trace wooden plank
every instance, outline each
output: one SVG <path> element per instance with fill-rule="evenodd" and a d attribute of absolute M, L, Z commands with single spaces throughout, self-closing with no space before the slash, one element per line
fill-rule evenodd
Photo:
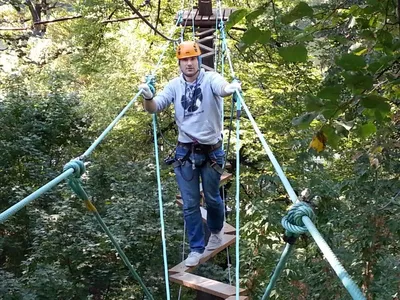
<path fill-rule="evenodd" d="M 199 14 L 199 10 L 198 9 L 194 10 L 196 11 L 195 17 L 195 21 L 198 21 L 202 20 L 202 16 Z M 195 23 L 196 26 L 196 22 Z"/>
<path fill-rule="evenodd" d="M 195 35 L 197 37 L 201 37 L 205 35 L 208 35 L 215 32 L 215 29 L 213 28 L 209 29 L 208 29 L 204 31 L 197 32 Z"/>
<path fill-rule="evenodd" d="M 193 289 L 205 292 L 224 299 L 233 295 L 237 292 L 235 287 L 230 285 L 213 280 L 199 276 L 188 273 L 178 273 L 176 274 L 170 275 L 170 280 L 172 281 Z M 240 294 L 246 293 L 245 289 L 240 289 Z"/>
<path fill-rule="evenodd" d="M 214 39 L 214 36 L 213 35 L 209 35 L 209 36 L 204 37 L 198 40 L 197 39 L 197 43 L 202 44 L 204 42 L 206 42 Z"/>
<path fill-rule="evenodd" d="M 246 296 L 239 296 L 239 299 L 242 300 L 247 300 L 250 299 Z M 236 296 L 231 296 L 227 298 L 225 299 L 227 300 L 236 300 Z"/>
<path fill-rule="evenodd" d="M 182 261 L 182 262 L 172 268 L 169 269 L 169 273 L 170 275 L 173 274 L 185 272 L 189 272 L 193 270 L 196 266 L 194 267 L 189 267 L 185 266 L 185 261 Z"/>
<path fill-rule="evenodd" d="M 208 50 L 206 51 L 211 52 L 213 53 L 214 51 L 214 49 L 206 46 L 202 44 L 199 44 L 199 47 L 204 50 Z"/>
<path fill-rule="evenodd" d="M 224 185 L 228 181 L 232 178 L 232 173 L 226 173 L 226 172 L 222 174 L 221 177 L 220 182 L 220 186 Z"/>
<path fill-rule="evenodd" d="M 223 237 L 223 241 L 221 245 L 221 246 L 214 250 L 210 251 L 205 250 L 201 259 L 200 258 L 200 263 L 203 263 L 207 261 L 218 254 L 220 252 L 225 249 L 229 246 L 235 243 L 236 239 L 236 236 L 234 235 L 228 235 L 224 234 Z"/>
<path fill-rule="evenodd" d="M 206 251 L 204 252 L 199 264 L 205 263 L 207 261 L 229 246 L 236 242 L 236 236 L 232 235 L 223 235 L 223 241 L 222 245 L 218 248 L 214 250 L 210 251 Z M 185 272 L 190 272 L 198 266 L 189 267 L 185 266 L 185 262 L 183 260 L 182 262 L 175 266 L 169 269 L 169 274 L 173 274 Z"/>
<path fill-rule="evenodd" d="M 215 71 L 214 68 L 208 67 L 210 66 L 204 65 L 202 63 L 201 67 L 205 69 L 207 71 Z"/>

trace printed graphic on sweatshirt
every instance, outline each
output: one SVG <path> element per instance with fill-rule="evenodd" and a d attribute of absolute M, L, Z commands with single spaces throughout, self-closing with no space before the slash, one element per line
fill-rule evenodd
<path fill-rule="evenodd" d="M 203 112 L 203 110 L 200 111 L 199 109 L 201 106 L 203 100 L 203 96 L 201 88 L 196 84 L 197 85 L 186 85 L 186 90 L 184 95 L 182 95 L 181 102 L 181 104 L 184 110 L 184 115 L 185 117 Z"/>

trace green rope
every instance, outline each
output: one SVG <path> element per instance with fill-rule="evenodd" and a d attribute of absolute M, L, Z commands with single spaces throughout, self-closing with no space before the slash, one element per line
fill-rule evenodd
<path fill-rule="evenodd" d="M 274 286 L 284 267 L 288 258 L 294 247 L 295 246 L 287 243 L 276 267 L 274 270 L 269 283 L 264 294 L 262 298 L 262 300 L 264 300 L 268 299 L 272 291 Z"/>
<path fill-rule="evenodd" d="M 353 298 L 353 299 L 364 300 L 365 298 L 358 286 L 355 283 L 338 260 L 333 252 L 308 216 L 302 216 L 302 221 L 314 239 L 316 243 L 332 267 L 346 289 Z M 294 191 L 282 169 L 271 150 L 249 110 L 242 96 L 236 91 L 238 97 L 247 115 L 269 158 L 289 195 L 289 197 L 292 201 L 294 203 L 298 202 L 297 196 Z M 230 54 L 229 48 L 226 46 L 226 55 L 230 68 L 232 79 L 236 78 Z M 223 23 L 221 19 L 221 31 L 222 41 L 225 46 L 227 45 Z M 238 300 L 238 293 L 236 297 Z"/>
<path fill-rule="evenodd" d="M 268 299 L 288 259 L 290 254 L 294 247 L 294 242 L 297 237 L 301 234 L 306 233 L 308 230 L 302 221 L 302 217 L 306 216 L 313 220 L 315 217 L 314 213 L 311 207 L 305 203 L 299 201 L 291 206 L 286 216 L 284 216 L 281 222 L 283 227 L 286 229 L 285 236 L 292 239 L 293 243 L 288 241 L 285 247 L 277 265 L 272 274 L 270 281 L 262 298 L 262 300 Z"/>
<path fill-rule="evenodd" d="M 156 165 L 157 184 L 158 188 L 159 212 L 160 216 L 161 232 L 163 251 L 164 269 L 165 275 L 167 298 L 167 300 L 170 300 L 169 276 L 168 272 L 167 253 L 166 248 L 165 227 L 163 207 L 162 190 L 160 168 L 158 149 L 157 132 L 157 127 L 156 114 L 153 114 L 153 126 L 154 146 Z"/>
<path fill-rule="evenodd" d="M 110 239 L 115 248 L 125 264 L 128 268 L 134 278 L 136 279 L 148 298 L 148 299 L 153 300 L 154 299 L 145 285 L 133 267 L 128 258 L 112 234 L 102 219 L 96 208 L 90 200 L 88 195 L 81 185 L 81 176 L 85 171 L 85 167 L 83 162 L 79 160 L 72 160 L 64 166 L 64 171 L 73 168 L 74 172 L 68 179 L 68 184 L 81 200 L 83 200 L 85 204 L 89 211 L 93 213 L 100 226 L 104 231 Z"/>

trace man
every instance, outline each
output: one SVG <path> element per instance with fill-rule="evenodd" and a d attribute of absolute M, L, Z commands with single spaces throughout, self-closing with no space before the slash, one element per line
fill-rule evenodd
<path fill-rule="evenodd" d="M 175 120 L 179 129 L 178 143 L 175 156 L 174 169 L 183 201 L 183 209 L 190 245 L 190 252 L 185 262 L 185 266 L 194 266 L 198 264 L 204 250 L 213 250 L 219 247 L 222 243 L 224 215 L 224 206 L 219 191 L 219 186 L 224 158 L 224 152 L 222 148 L 222 97 L 231 95 L 237 90 L 241 90 L 238 82 L 228 83 L 222 76 L 215 72 L 206 72 L 200 68 L 200 58 L 201 52 L 198 44 L 192 41 L 181 42 L 177 49 L 176 55 L 179 61 L 179 66 L 182 74 L 168 82 L 164 89 L 154 97 L 153 93 L 147 84 L 140 85 L 144 99 L 144 109 L 150 113 L 154 113 L 163 110 L 173 103 L 175 108 Z M 203 191 L 207 208 L 207 224 L 211 234 L 207 247 L 205 247 L 203 226 L 200 208 L 200 192 L 199 188 L 200 176 L 202 181 Z"/>

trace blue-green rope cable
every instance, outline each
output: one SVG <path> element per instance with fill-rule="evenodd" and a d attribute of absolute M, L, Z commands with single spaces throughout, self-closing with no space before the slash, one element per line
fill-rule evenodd
<path fill-rule="evenodd" d="M 125 114 L 129 109 L 136 101 L 143 91 L 143 88 L 137 92 L 135 96 L 113 121 L 93 143 L 80 157 L 81 160 L 85 160 L 98 145 L 113 128 Z M 161 54 L 158 60 L 156 65 L 153 69 L 147 83 L 153 78 L 160 67 L 163 58 L 164 58 L 166 51 L 168 47 L 171 42 L 169 39 L 165 44 Z M 168 37 L 172 37 L 174 32 L 176 31 L 176 28 L 181 21 L 182 14 L 180 14 L 175 25 L 171 30 Z"/>
<path fill-rule="evenodd" d="M 16 213 L 21 209 L 31 202 L 39 197 L 43 194 L 48 191 L 67 178 L 72 174 L 73 170 L 67 170 L 40 188 L 6 210 L 0 214 L 0 224 Z M 104 138 L 113 128 L 126 112 L 134 103 L 141 94 L 143 90 L 141 88 L 134 97 L 114 120 L 92 144 L 79 158 L 82 161 L 86 159 L 93 151 Z M 157 63 L 152 73 L 153 77 L 159 67 L 164 56 L 170 41 L 168 41 L 166 46 L 163 51 L 160 58 Z M 175 32 L 176 28 L 180 21 L 181 15 L 180 17 L 175 25 L 175 28 L 173 28 L 173 32 Z"/>
<path fill-rule="evenodd" d="M 262 300 L 264 300 L 268 299 L 278 278 L 280 275 L 288 259 L 288 258 L 294 247 L 295 246 L 287 243 L 282 254 L 278 264 L 277 265 L 275 269 L 268 285 L 264 294 L 262 298 Z"/>
<path fill-rule="evenodd" d="M 102 219 L 97 210 L 93 204 L 90 200 L 88 195 L 82 186 L 80 177 L 85 171 L 84 162 L 77 160 L 71 161 L 65 165 L 64 170 L 73 170 L 73 172 L 68 179 L 68 183 L 72 189 L 77 195 L 81 200 L 83 200 L 88 210 L 92 212 L 101 227 L 107 235 L 116 249 L 121 258 L 125 264 L 128 268 L 134 278 L 136 279 L 146 295 L 150 300 L 154 300 L 152 296 L 147 288 L 133 267 L 128 258 Z"/>
<path fill-rule="evenodd" d="M 194 0 L 191 0 L 191 10 L 192 26 L 192 39 L 195 40 L 195 13 L 193 11 L 194 6 L 193 1 Z M 198 8 L 197 9 L 198 11 Z"/>
<path fill-rule="evenodd" d="M 158 195 L 159 204 L 160 218 L 161 228 L 162 246 L 163 250 L 164 268 L 166 287 L 167 296 L 167 300 L 170 300 L 169 276 L 168 271 L 167 255 L 166 248 L 165 230 L 164 215 L 163 209 L 162 192 L 159 157 L 158 148 L 156 114 L 153 114 L 153 129 L 155 158 L 156 160 L 156 173 L 157 177 Z"/>
<path fill-rule="evenodd" d="M 349 293 L 354 299 L 360 300 L 364 300 L 365 298 L 358 286 L 354 282 L 338 260 L 328 245 L 324 240 L 308 216 L 303 216 L 303 221 L 308 230 L 327 259 Z M 236 91 L 239 99 L 244 109 L 266 152 L 285 188 L 292 202 L 295 203 L 298 201 L 297 197 L 294 191 L 280 166 L 271 150 L 265 140 L 255 121 L 246 105 L 242 96 Z M 226 47 L 226 55 L 229 63 L 232 79 L 236 78 L 228 47 Z M 225 34 L 222 35 L 223 44 L 227 45 Z"/>
<path fill-rule="evenodd" d="M 312 222 L 309 217 L 305 216 L 302 219 L 305 225 L 326 258 L 349 293 L 355 300 L 365 300 L 365 298 L 358 286 L 354 282 L 338 260 L 335 255 Z M 265 150 L 284 186 L 289 195 L 290 199 L 294 203 L 298 202 L 297 197 L 293 189 L 276 159 L 250 112 L 241 95 L 238 94 L 242 106 L 245 111 Z"/>
<path fill-rule="evenodd" d="M 58 176 L 28 196 L 12 206 L 0 214 L 0 225 L 4 222 L 10 217 L 16 213 L 21 209 L 31 202 L 39 197 L 43 194 L 51 189 L 62 181 L 69 177 L 74 171 L 73 169 L 68 169 Z"/>
<path fill-rule="evenodd" d="M 235 246 L 236 264 L 236 268 L 235 272 L 236 272 L 235 278 L 236 284 L 235 289 L 236 287 L 236 299 L 239 300 L 240 290 L 239 274 L 240 266 L 240 254 L 239 250 L 240 230 L 240 203 L 239 199 L 240 195 L 240 125 L 241 103 L 239 100 L 236 100 L 237 109 L 236 122 L 236 198 L 235 196 L 236 202 L 236 241 Z"/>
<path fill-rule="evenodd" d="M 285 234 L 287 245 L 286 243 L 285 248 L 271 277 L 262 299 L 263 300 L 267 299 L 270 295 L 288 259 L 289 255 L 294 247 L 294 243 L 298 236 L 308 231 L 301 219 L 303 216 L 307 216 L 312 219 L 316 218 L 315 217 L 314 212 L 310 206 L 304 202 L 299 201 L 290 207 L 287 215 L 281 221 L 282 225 L 286 230 Z"/>

